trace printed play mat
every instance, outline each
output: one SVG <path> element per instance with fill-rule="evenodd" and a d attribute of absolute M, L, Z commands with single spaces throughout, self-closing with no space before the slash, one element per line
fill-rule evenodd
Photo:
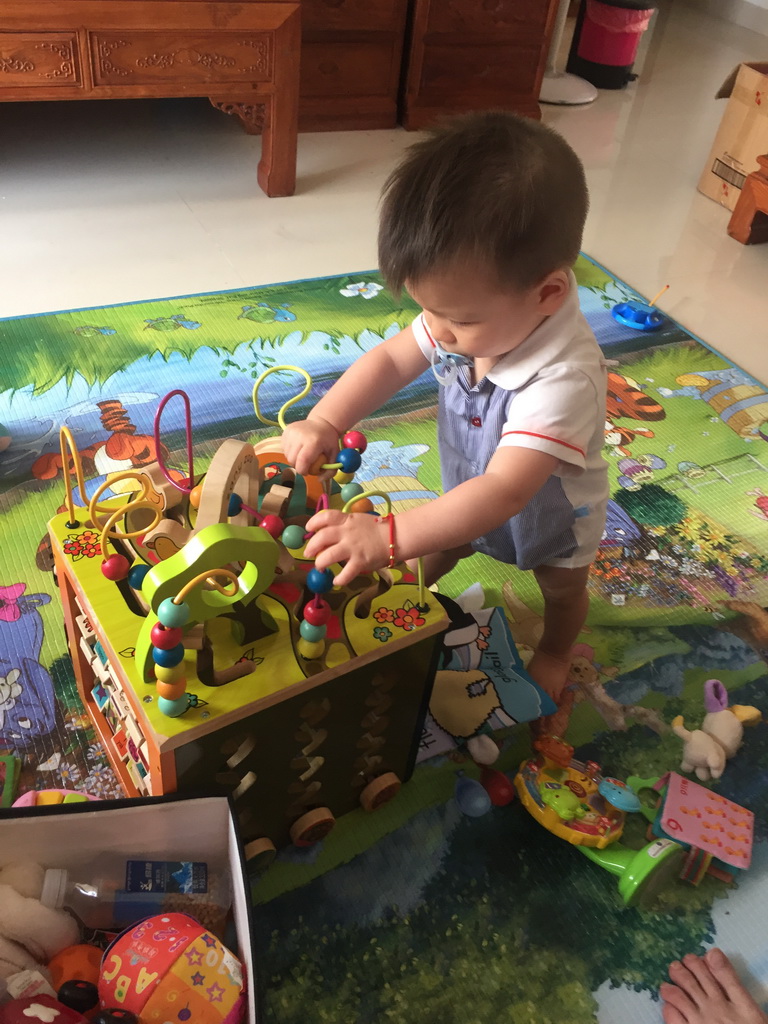
<path fill-rule="evenodd" d="M 671 321 L 649 334 L 618 323 L 610 311 L 634 293 L 584 256 L 576 267 L 581 304 L 610 363 L 605 446 L 612 484 L 607 527 L 591 579 L 591 611 L 571 664 L 569 745 L 551 745 L 511 783 L 531 747 L 527 722 L 541 700 L 522 669 L 543 628 L 533 581 L 477 554 L 440 583 L 440 593 L 453 599 L 436 692 L 412 780 L 375 815 L 353 810 L 315 847 L 286 849 L 254 883 L 256 939 L 265 1022 L 513 1024 L 659 1024 L 656 991 L 671 959 L 718 943 L 749 973 L 757 1000 L 768 1000 L 768 956 L 764 939 L 768 903 L 768 670 L 768 389 Z M 0 455 L 0 780 L 4 801 L 32 789 L 71 788 L 107 799 L 120 789 L 77 695 L 45 524 L 66 502 L 58 433 L 66 425 L 82 454 L 87 492 L 157 460 L 152 424 L 159 399 L 177 387 L 190 395 L 195 470 L 204 469 L 224 438 L 255 443 L 275 433 L 254 419 L 252 383 L 266 369 L 293 363 L 312 374 L 312 390 L 288 415 L 303 415 L 355 357 L 410 322 L 417 309 L 387 292 L 376 272 L 0 321 L 0 423 L 13 440 Z M 441 486 L 436 444 L 436 382 L 427 372 L 363 425 L 369 444 L 356 480 L 391 497 L 395 511 L 432 498 Z M 170 466 L 186 466 L 183 408 L 180 402 L 163 413 L 162 454 Z M 420 626 L 418 606 L 379 608 L 373 639 L 382 643 Z M 298 386 L 287 370 L 265 381 L 261 407 L 272 417 Z M 489 740 L 491 731 L 503 749 L 492 770 L 481 771 L 456 738 Z M 64 548 L 71 561 L 100 558 L 99 536 L 80 531 Z M 621 824 L 623 834 L 613 846 L 603 843 Z M 611 800 L 626 804 L 619 825 Z M 642 791 L 638 811 L 629 779 Z"/>

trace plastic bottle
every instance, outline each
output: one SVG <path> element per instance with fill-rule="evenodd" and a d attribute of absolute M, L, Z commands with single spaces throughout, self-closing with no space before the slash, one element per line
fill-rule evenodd
<path fill-rule="evenodd" d="M 50 868 L 45 872 L 41 901 L 46 907 L 69 910 L 85 928 L 115 930 L 127 927 L 139 920 L 158 913 L 176 911 L 189 914 L 215 934 L 223 930 L 231 900 L 228 870 L 201 862 L 128 859 L 106 855 L 74 869 Z"/>

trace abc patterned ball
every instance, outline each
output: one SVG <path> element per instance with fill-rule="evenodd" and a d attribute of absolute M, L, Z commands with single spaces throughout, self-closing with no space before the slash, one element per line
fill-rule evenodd
<path fill-rule="evenodd" d="M 240 1024 L 244 1011 L 244 984 L 240 962 L 219 940 L 191 917 L 178 913 L 167 913 L 148 918 L 122 933 L 104 953 L 99 988 L 100 1006 L 122 1008 L 136 1014 L 140 1024 L 185 1024 Z"/>

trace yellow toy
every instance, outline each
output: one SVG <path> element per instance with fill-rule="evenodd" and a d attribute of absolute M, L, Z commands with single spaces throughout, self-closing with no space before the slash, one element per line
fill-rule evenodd
<path fill-rule="evenodd" d="M 87 509 L 75 506 L 68 472 L 66 511 L 52 518 L 49 527 L 79 692 L 128 796 L 214 786 L 232 794 L 251 853 L 267 860 L 288 838 L 302 846 L 326 834 L 336 816 L 360 804 L 371 810 L 391 797 L 412 772 L 433 677 L 438 643 L 448 619 L 439 601 L 401 565 L 355 579 L 349 587 L 334 589 L 332 572 L 319 573 L 303 556 L 306 523 L 317 507 L 329 506 L 367 515 L 378 495 L 389 510 L 387 495 L 367 494 L 352 478 L 367 443 L 359 430 L 347 433 L 337 459 L 303 480 L 284 461 L 277 438 L 253 446 L 230 438 L 221 444 L 204 476 L 194 474 L 189 398 L 177 390 L 161 400 L 154 425 L 158 452 L 162 410 L 175 395 L 183 399 L 187 426 L 187 474 L 157 464 L 113 479 L 122 487 L 118 497 L 103 499 L 111 480 L 97 491 Z M 80 461 L 70 433 L 62 429 L 62 465 L 73 463 L 80 494 L 86 493 Z M 254 404 L 259 417 L 258 392 L 266 373 L 254 385 Z M 283 405 L 276 422 L 283 427 L 285 411 L 300 395 Z"/>

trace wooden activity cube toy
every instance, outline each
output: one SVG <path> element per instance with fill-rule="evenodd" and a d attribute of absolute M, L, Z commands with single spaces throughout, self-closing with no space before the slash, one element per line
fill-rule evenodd
<path fill-rule="evenodd" d="M 222 444 L 191 498 L 190 477 L 171 485 L 163 465 L 120 476 L 135 478 L 133 491 L 99 502 L 95 495 L 88 509 L 73 504 L 50 521 L 49 529 L 78 690 L 127 796 L 217 788 L 233 797 L 248 854 L 266 861 L 287 841 L 306 846 L 328 833 L 336 817 L 361 805 L 370 810 L 390 799 L 412 774 L 447 616 L 436 596 L 417 584 L 404 565 L 357 578 L 348 587 L 317 593 L 306 584 L 314 571 L 299 548 L 291 550 L 255 522 L 279 515 L 281 524 L 303 527 L 323 490 L 318 478 L 299 478 L 285 463 L 276 440 L 249 445 L 230 439 Z M 163 608 L 178 612 L 181 588 L 190 616 L 178 646 L 180 664 L 164 671 L 155 661 L 182 631 L 162 624 Z M 326 607 L 327 627 L 313 631 L 301 617 L 312 603 Z M 111 580 L 102 565 L 120 555 L 131 572 Z M 223 574 L 233 580 L 231 593 L 215 582 Z M 81 495 L 84 487 L 76 453 L 72 452 Z M 341 507 L 337 492 L 330 505 Z"/>

